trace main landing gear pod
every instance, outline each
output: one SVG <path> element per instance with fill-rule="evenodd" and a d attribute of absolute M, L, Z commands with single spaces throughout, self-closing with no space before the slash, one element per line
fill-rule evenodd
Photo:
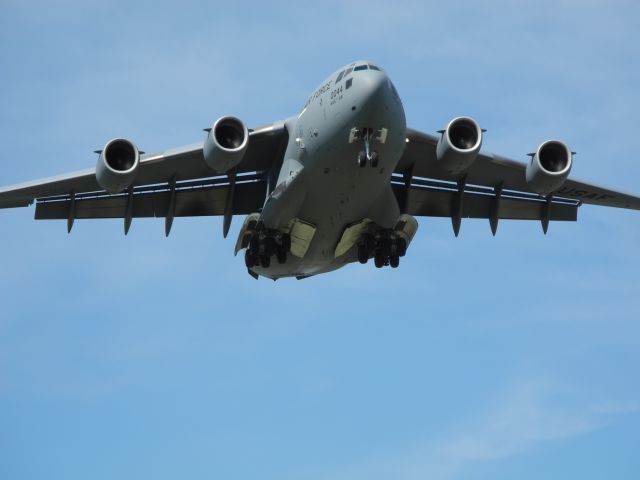
<path fill-rule="evenodd" d="M 400 258 L 404 256 L 418 228 L 418 224 L 415 218 L 410 215 L 402 214 L 393 229 L 385 229 L 378 227 L 371 219 L 364 219 L 346 228 L 337 246 L 334 254 L 336 258 L 345 254 L 355 245 L 357 252 L 357 258 L 360 263 L 365 264 L 373 257 L 376 267 L 390 266 L 395 269 L 399 266 Z"/>
<path fill-rule="evenodd" d="M 281 230 L 267 228 L 260 218 L 260 214 L 254 213 L 246 218 L 236 243 L 235 254 L 245 248 L 245 263 L 248 269 L 259 266 L 263 268 L 270 268 L 272 256 L 276 258 L 279 264 L 285 264 L 290 253 L 299 258 L 304 257 L 315 235 L 316 227 L 297 218 L 292 220 L 288 228 Z"/>

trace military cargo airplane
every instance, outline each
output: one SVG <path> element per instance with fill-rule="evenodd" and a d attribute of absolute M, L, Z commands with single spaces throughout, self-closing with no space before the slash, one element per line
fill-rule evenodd
<path fill-rule="evenodd" d="M 144 154 L 132 141 L 122 138 L 112 139 L 98 152 L 97 167 L 0 189 L 0 208 L 23 207 L 36 202 L 35 219 L 66 219 L 69 233 L 76 219 L 123 218 L 125 235 L 136 217 L 164 217 L 167 236 L 176 216 L 223 216 L 223 235 L 227 236 L 233 215 L 245 215 L 234 252 L 244 251 L 246 269 L 255 278 L 307 277 L 332 271 L 355 261 L 365 264 L 372 258 L 375 266 L 396 268 L 412 242 L 418 226 L 416 216 L 450 217 L 456 237 L 463 218 L 487 218 L 494 236 L 500 219 L 540 220 L 545 235 L 550 221 L 576 221 L 578 208 L 582 203 L 640 210 L 640 198 L 568 178 L 575 152 L 558 140 L 543 141 L 526 164 L 481 150 L 484 130 L 470 117 L 454 118 L 435 136 L 406 127 L 404 108 L 396 88 L 383 69 L 367 61 L 356 61 L 331 74 L 311 95 L 298 115 L 250 130 L 239 118 L 224 115 L 207 128 L 205 141 L 153 154 Z"/>

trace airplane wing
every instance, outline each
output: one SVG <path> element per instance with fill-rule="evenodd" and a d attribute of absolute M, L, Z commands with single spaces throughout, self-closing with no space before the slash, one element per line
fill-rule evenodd
<path fill-rule="evenodd" d="M 640 198 L 569 178 L 560 189 L 547 198 L 532 192 L 525 179 L 526 164 L 497 155 L 481 151 L 466 173 L 464 179 L 454 177 L 442 169 L 436 157 L 436 147 L 439 137 L 408 129 L 406 150 L 392 177 L 392 185 L 404 213 L 420 216 L 452 217 L 455 234 L 459 232 L 461 218 L 489 218 L 494 235 L 499 219 L 541 220 L 545 234 L 550 220 L 576 221 L 578 206 L 588 204 L 640 210 Z"/>
<path fill-rule="evenodd" d="M 233 214 L 245 214 L 257 211 L 262 207 L 266 196 L 268 178 L 281 162 L 288 136 L 283 123 L 278 122 L 271 125 L 250 130 L 247 150 L 241 162 L 234 170 L 235 178 L 231 179 L 228 175 L 215 176 L 204 160 L 202 142 L 150 155 L 142 155 L 134 183 L 127 191 L 117 194 L 109 194 L 97 184 L 94 168 L 0 189 L 0 208 L 25 207 L 36 201 L 35 219 L 67 219 L 69 230 L 75 219 L 94 218 L 124 218 L 126 234 L 134 217 L 165 217 L 167 235 L 175 216 L 225 215 L 225 237 Z"/>

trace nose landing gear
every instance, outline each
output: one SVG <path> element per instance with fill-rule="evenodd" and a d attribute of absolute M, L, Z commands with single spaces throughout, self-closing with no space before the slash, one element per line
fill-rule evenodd
<path fill-rule="evenodd" d="M 357 141 L 362 141 L 364 144 L 364 150 L 359 151 L 357 159 L 358 164 L 362 169 L 368 164 L 373 168 L 377 167 L 379 163 L 379 155 L 377 151 L 371 149 L 371 142 L 385 143 L 388 131 L 385 128 L 377 130 L 370 128 L 352 128 L 350 135 L 350 143 Z"/>
<path fill-rule="evenodd" d="M 366 151 L 360 151 L 358 154 L 358 165 L 362 168 L 366 167 L 368 162 L 372 168 L 376 168 L 379 163 L 379 155 L 377 151 L 372 151 L 368 155 Z"/>

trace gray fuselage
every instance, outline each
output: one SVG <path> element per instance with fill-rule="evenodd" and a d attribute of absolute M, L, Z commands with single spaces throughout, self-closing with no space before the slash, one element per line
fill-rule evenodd
<path fill-rule="evenodd" d="M 269 268 L 253 267 L 255 273 L 270 278 L 294 276 L 303 277 L 331 271 L 356 260 L 353 250 L 335 258 L 335 248 L 346 227 L 365 218 L 370 219 L 382 228 L 392 228 L 401 213 L 391 188 L 390 177 L 404 151 L 406 139 L 406 124 L 403 106 L 395 88 L 385 73 L 365 61 L 359 61 L 340 69 L 326 79 L 310 97 L 300 114 L 286 121 L 289 139 L 276 185 L 266 201 L 262 213 L 262 219 L 268 228 L 279 229 L 286 228 L 295 217 L 317 227 L 315 235 L 303 259 L 289 254 L 285 264 L 272 263 Z M 358 164 L 358 153 L 364 149 L 364 142 L 353 139 L 352 131 L 366 128 L 376 131 L 385 131 L 384 140 L 371 141 L 371 150 L 378 152 L 379 162 L 375 168 L 369 165 L 364 168 Z"/>

